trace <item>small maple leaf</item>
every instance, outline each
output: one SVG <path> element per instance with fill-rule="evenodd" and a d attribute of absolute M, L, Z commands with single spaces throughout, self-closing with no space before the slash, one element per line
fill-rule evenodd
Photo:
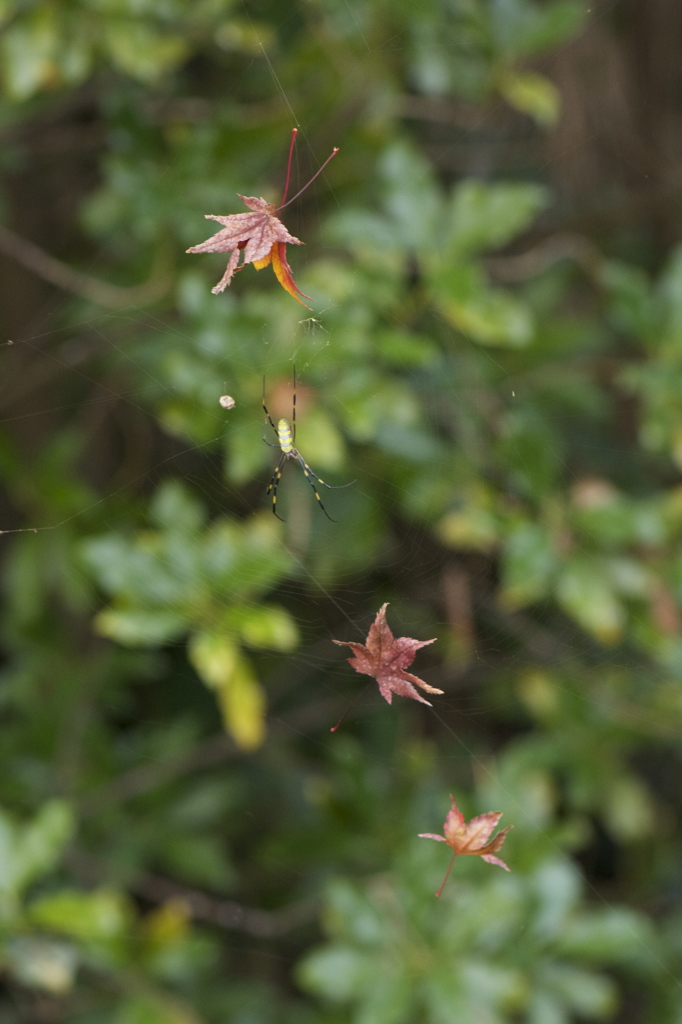
<path fill-rule="evenodd" d="M 386 602 L 378 612 L 372 625 L 369 630 L 365 644 L 333 640 L 334 644 L 351 647 L 355 656 L 348 659 L 349 664 L 359 673 L 374 677 L 385 700 L 390 704 L 394 692 L 432 706 L 417 692 L 412 683 L 429 693 L 443 694 L 442 690 L 432 687 L 421 679 L 405 670 L 413 661 L 417 650 L 434 642 L 435 638 L 427 641 L 420 641 L 407 637 L 395 638 L 387 624 L 385 611 L 387 607 Z"/>
<path fill-rule="evenodd" d="M 284 193 L 279 206 L 260 197 L 249 197 L 238 194 L 251 212 L 224 216 L 218 215 L 205 215 L 207 219 L 212 219 L 223 225 L 222 229 L 204 242 L 188 249 L 188 254 L 221 252 L 230 253 L 226 271 L 217 285 L 212 288 L 212 294 L 221 293 L 229 286 L 234 275 L 240 268 L 240 257 L 243 253 L 242 267 L 251 262 L 258 271 L 271 264 L 279 283 L 302 305 L 310 309 L 299 297 L 308 298 L 295 284 L 286 256 L 286 244 L 304 244 L 290 233 L 276 214 L 287 205 L 285 201 L 290 178 L 292 157 L 297 129 L 293 129 L 292 134 Z M 318 176 L 339 150 L 335 147 L 330 156 L 305 186 L 289 202 L 297 198 Z"/>
<path fill-rule="evenodd" d="M 493 854 L 501 848 L 507 834 L 513 826 L 506 827 L 490 840 L 490 837 L 502 816 L 502 812 L 488 812 L 473 818 L 467 823 L 457 806 L 454 796 L 450 795 L 452 806 L 445 819 L 443 835 L 429 833 L 419 834 L 420 838 L 428 838 L 441 842 L 446 842 L 454 852 L 442 884 L 435 896 L 440 896 L 447 881 L 456 857 L 460 854 L 481 856 L 483 860 L 509 871 L 509 867 Z"/>

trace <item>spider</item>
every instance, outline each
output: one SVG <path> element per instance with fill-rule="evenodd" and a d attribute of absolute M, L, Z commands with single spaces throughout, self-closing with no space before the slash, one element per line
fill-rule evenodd
<path fill-rule="evenodd" d="M 312 488 L 321 509 L 330 521 L 336 522 L 326 510 L 313 480 L 317 480 L 321 484 L 329 489 L 342 489 L 355 483 L 355 480 L 345 485 L 334 486 L 327 483 L 314 473 L 295 446 L 296 422 L 296 372 L 294 366 L 293 379 L 293 411 L 291 423 L 287 418 L 279 418 L 276 427 L 269 413 L 265 401 L 265 376 L 263 380 L 263 395 L 262 404 L 265 415 L 277 438 L 277 444 L 272 444 L 263 437 L 263 441 L 270 447 L 281 449 L 281 454 L 266 493 L 272 492 L 272 506 L 274 515 L 283 522 L 286 521 L 276 512 L 277 490 L 286 460 L 297 460 Z"/>

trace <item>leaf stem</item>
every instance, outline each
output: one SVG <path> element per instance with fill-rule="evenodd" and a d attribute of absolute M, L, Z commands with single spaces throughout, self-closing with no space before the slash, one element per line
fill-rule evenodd
<path fill-rule="evenodd" d="M 284 202 L 274 211 L 277 213 L 294 201 L 311 185 L 322 172 L 329 163 L 336 155 L 339 151 L 339 147 L 334 147 L 331 154 L 323 164 L 307 183 L 290 199 L 286 202 Z M 287 186 L 288 184 L 288 175 L 287 177 Z"/>
<path fill-rule="evenodd" d="M 330 728 L 330 732 L 336 732 L 350 711 L 358 702 L 365 693 L 370 685 L 370 683 L 366 683 L 362 689 L 351 701 L 346 708 L 341 717 L 336 724 L 336 725 Z"/>
<path fill-rule="evenodd" d="M 297 128 L 293 128 L 288 158 L 286 179 L 282 197 L 282 204 L 285 203 L 288 191 L 290 180 L 293 152 L 296 140 L 298 130 Z"/>
<path fill-rule="evenodd" d="M 440 897 L 451 872 L 454 862 L 458 854 L 456 850 L 452 857 L 441 886 L 434 896 Z"/>

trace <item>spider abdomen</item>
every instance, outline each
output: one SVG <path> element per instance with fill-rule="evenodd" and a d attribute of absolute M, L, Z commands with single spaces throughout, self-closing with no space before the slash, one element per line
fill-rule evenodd
<path fill-rule="evenodd" d="M 277 423 L 277 435 L 280 448 L 285 455 L 289 455 L 294 450 L 294 438 L 292 425 L 289 420 L 285 418 L 280 418 Z"/>

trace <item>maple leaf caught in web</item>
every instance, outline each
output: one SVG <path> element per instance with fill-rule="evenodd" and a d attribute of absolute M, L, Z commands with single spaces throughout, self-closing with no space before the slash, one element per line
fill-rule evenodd
<path fill-rule="evenodd" d="M 481 856 L 483 860 L 501 867 L 508 872 L 510 868 L 493 854 L 502 847 L 507 834 L 513 826 L 507 826 L 491 839 L 490 837 L 502 816 L 502 812 L 488 812 L 473 818 L 467 823 L 459 810 L 454 798 L 450 793 L 451 807 L 445 819 L 443 835 L 429 833 L 419 834 L 420 838 L 428 838 L 441 842 L 446 842 L 454 852 L 441 887 L 435 895 L 440 896 L 447 881 L 456 857 L 461 854 Z"/>
<path fill-rule="evenodd" d="M 407 637 L 395 638 L 387 624 L 385 611 L 387 607 L 386 602 L 378 612 L 372 625 L 369 630 L 365 644 L 333 640 L 336 645 L 351 647 L 355 655 L 347 661 L 359 673 L 371 676 L 377 681 L 382 695 L 390 705 L 394 693 L 408 697 L 431 706 L 416 690 L 414 684 L 429 693 L 442 694 L 443 691 L 431 686 L 418 677 L 406 671 L 413 661 L 417 650 L 434 642 L 435 638 L 427 641 L 420 641 Z"/>
<path fill-rule="evenodd" d="M 299 296 L 311 298 L 300 291 L 293 279 L 291 269 L 286 258 L 286 244 L 304 244 L 290 233 L 276 214 L 287 205 L 295 200 L 321 173 L 338 151 L 336 146 L 329 157 L 305 186 L 287 204 L 286 199 L 290 179 L 292 158 L 297 129 L 293 129 L 287 168 L 287 173 L 283 197 L 279 206 L 262 198 L 239 195 L 251 212 L 224 216 L 218 215 L 205 215 L 207 219 L 212 219 L 223 225 L 222 229 L 204 242 L 188 249 L 188 253 L 210 253 L 219 252 L 230 253 L 226 271 L 217 285 L 211 289 L 214 294 L 222 293 L 230 284 L 235 272 L 251 262 L 258 271 L 271 264 L 279 283 L 302 305 L 310 309 Z M 240 257 L 243 253 L 243 260 L 240 268 Z"/>

